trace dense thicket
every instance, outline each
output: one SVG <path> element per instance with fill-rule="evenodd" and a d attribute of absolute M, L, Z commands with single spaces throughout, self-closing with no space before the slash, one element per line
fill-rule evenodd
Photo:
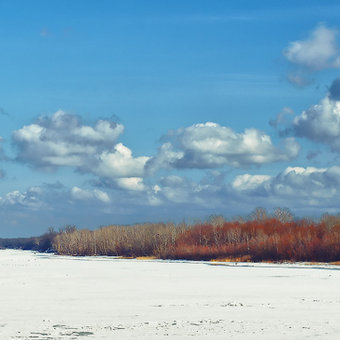
<path fill-rule="evenodd" d="M 315 224 L 307 221 L 289 222 L 284 223 L 272 218 L 261 221 L 248 221 L 244 223 L 234 222 L 225 223 L 221 226 L 215 226 L 207 224 L 195 226 L 188 230 L 178 237 L 174 248 L 170 250 L 167 256 L 168 258 L 179 259 L 206 260 L 222 258 L 230 258 L 238 260 L 260 261 L 265 260 L 280 261 L 284 260 L 297 261 L 336 261 L 340 260 L 340 225 L 338 224 L 328 228 L 325 223 L 321 223 Z"/>
<path fill-rule="evenodd" d="M 206 222 L 193 225 L 164 223 L 144 224 L 129 226 L 107 226 L 93 231 L 84 229 L 77 230 L 74 226 L 69 226 L 58 232 L 51 230 L 47 233 L 39 237 L 24 239 L 0 239 L 0 247 L 30 249 L 41 251 L 46 251 L 52 249 L 58 254 L 69 255 L 99 255 L 132 257 L 149 256 L 166 259 L 182 259 L 199 260 L 226 259 L 240 261 L 340 261 L 340 216 L 324 215 L 318 223 L 311 220 L 294 220 L 290 212 L 284 209 L 277 209 L 270 217 L 264 209 L 257 209 L 247 218 L 227 222 L 222 216 L 215 216 Z"/>
<path fill-rule="evenodd" d="M 163 257 L 169 250 L 173 248 L 178 238 L 187 228 L 184 224 L 179 225 L 158 223 L 159 224 L 144 224 L 132 226 L 107 226 L 93 231 L 87 230 L 66 230 L 60 233 L 54 238 L 53 247 L 58 254 L 75 255 L 98 255 L 121 256 L 135 257 L 140 256 L 150 256 Z"/>
<path fill-rule="evenodd" d="M 57 235 L 54 239 L 53 245 L 56 252 L 60 254 L 75 255 L 96 255 L 135 256 L 154 256 L 159 258 L 201 260 L 206 260 L 227 258 L 235 260 L 261 261 L 265 260 L 278 261 L 288 260 L 295 261 L 340 261 L 340 217 L 325 215 L 319 223 L 306 220 L 293 221 L 292 216 L 284 210 L 278 210 L 274 216 L 267 216 L 263 210 L 256 210 L 248 219 L 229 222 L 220 217 L 215 217 L 208 222 L 191 226 L 167 224 L 147 224 L 132 226 L 112 226 L 104 227 L 94 231 L 86 230 L 66 230 Z"/>

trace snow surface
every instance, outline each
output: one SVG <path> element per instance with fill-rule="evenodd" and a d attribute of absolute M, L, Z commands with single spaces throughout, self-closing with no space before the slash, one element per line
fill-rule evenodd
<path fill-rule="evenodd" d="M 15 250 L 0 250 L 0 339 L 170 339 L 249 339 L 340 339 L 340 267 L 327 265 L 277 264 L 223 263 L 213 264 L 208 262 L 127 260 L 103 257 L 68 257 Z"/>

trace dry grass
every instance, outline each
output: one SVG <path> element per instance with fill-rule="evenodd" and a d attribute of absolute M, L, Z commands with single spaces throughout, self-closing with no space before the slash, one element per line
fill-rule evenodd
<path fill-rule="evenodd" d="M 232 256 L 228 257 L 218 258 L 209 260 L 212 262 L 252 262 L 252 257 L 249 255 L 243 255 L 245 256 L 236 257 L 232 257 Z"/>

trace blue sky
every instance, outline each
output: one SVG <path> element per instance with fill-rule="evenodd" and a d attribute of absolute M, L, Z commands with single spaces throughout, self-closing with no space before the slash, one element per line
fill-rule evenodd
<path fill-rule="evenodd" d="M 0 77 L 0 135 L 1 139 L 0 168 L 0 237 L 40 234 L 50 226 L 61 227 L 70 223 L 86 229 L 114 223 L 124 224 L 148 221 L 191 221 L 214 214 L 221 214 L 227 217 L 246 214 L 259 205 L 270 210 L 278 206 L 290 208 L 297 216 L 339 213 L 340 163 L 340 26 L 339 22 L 340 4 L 336 1 L 83 1 L 0 1 Z"/>

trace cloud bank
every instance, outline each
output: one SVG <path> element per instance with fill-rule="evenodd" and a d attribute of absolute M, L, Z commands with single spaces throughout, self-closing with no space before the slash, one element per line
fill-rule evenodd
<path fill-rule="evenodd" d="M 253 128 L 247 129 L 242 133 L 238 133 L 228 127 L 210 122 L 197 124 L 171 132 L 165 137 L 167 141 L 160 148 L 157 154 L 153 157 L 146 156 L 134 157 L 131 150 L 123 144 L 117 140 L 124 130 L 124 126 L 107 120 L 99 120 L 93 125 L 85 125 L 80 118 L 62 111 L 58 111 L 50 117 L 41 117 L 33 123 L 13 132 L 12 139 L 18 151 L 17 160 L 26 163 L 40 170 L 55 170 L 59 167 L 74 167 L 78 172 L 90 173 L 103 179 L 107 179 L 122 189 L 137 191 L 144 190 L 143 178 L 161 169 L 207 169 L 218 168 L 226 166 L 230 167 L 243 168 L 293 159 L 298 155 L 299 146 L 294 138 L 286 138 L 280 146 L 274 146 L 269 135 Z"/>
<path fill-rule="evenodd" d="M 336 208 L 336 203 L 340 196 L 340 166 L 334 166 L 329 168 L 301 167 L 289 167 L 275 176 L 245 175 L 237 176 L 233 182 L 232 185 L 235 190 L 254 197 L 265 197 L 278 202 L 289 202 L 290 199 L 296 207 L 300 207 L 313 206 L 316 210 L 326 206 Z"/>

